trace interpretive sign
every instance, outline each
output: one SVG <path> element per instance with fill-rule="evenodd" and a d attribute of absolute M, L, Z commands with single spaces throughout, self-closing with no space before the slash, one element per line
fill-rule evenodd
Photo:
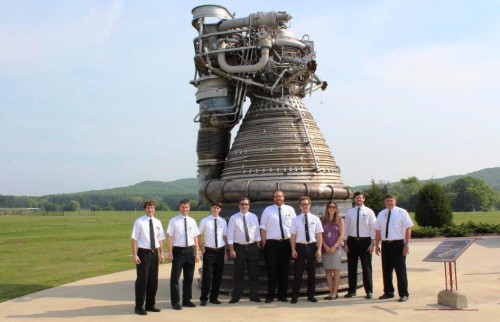
<path fill-rule="evenodd" d="M 452 262 L 456 261 L 461 254 L 476 240 L 474 239 L 458 239 L 453 240 L 445 240 L 440 244 L 428 255 L 422 261 L 443 262 Z"/>

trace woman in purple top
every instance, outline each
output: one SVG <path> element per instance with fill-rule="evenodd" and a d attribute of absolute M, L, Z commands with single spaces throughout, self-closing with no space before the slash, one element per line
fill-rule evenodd
<path fill-rule="evenodd" d="M 344 238 L 344 225 L 343 220 L 338 211 L 337 204 L 333 201 L 329 201 L 326 206 L 325 213 L 322 219 L 322 225 L 324 230 L 323 235 L 322 260 L 326 275 L 329 288 L 329 295 L 325 297 L 325 300 L 331 300 L 339 298 L 337 292 L 339 286 L 340 280 L 341 250 L 341 244 Z"/>

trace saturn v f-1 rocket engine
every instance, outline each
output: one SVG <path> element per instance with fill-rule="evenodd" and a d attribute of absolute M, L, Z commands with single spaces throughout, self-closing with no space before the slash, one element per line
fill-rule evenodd
<path fill-rule="evenodd" d="M 196 97 L 200 109 L 194 120 L 200 123 L 197 146 L 199 191 L 200 196 L 207 201 L 219 200 L 226 204 L 236 204 L 241 197 L 248 197 L 252 202 L 254 212 L 256 203 L 267 204 L 272 202 L 274 190 L 282 190 L 288 201 L 297 200 L 300 196 L 307 195 L 314 201 L 341 200 L 352 198 L 352 192 L 344 188 L 339 169 L 318 127 L 302 98 L 318 89 L 325 90 L 328 85 L 317 76 L 314 43 L 307 35 L 299 39 L 286 27 L 292 16 L 285 12 L 258 12 L 242 18 L 235 18 L 226 8 L 215 5 L 205 5 L 194 8 L 192 24 L 199 34 L 194 40 L 196 78 L 190 82 L 197 88 Z M 241 125 L 231 147 L 231 130 L 243 118 L 243 105 L 247 96 L 252 101 Z"/>

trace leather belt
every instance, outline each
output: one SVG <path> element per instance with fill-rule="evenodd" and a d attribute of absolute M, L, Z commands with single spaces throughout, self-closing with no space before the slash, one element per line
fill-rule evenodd
<path fill-rule="evenodd" d="M 205 247 L 205 251 L 208 251 L 206 250 L 210 251 L 217 252 L 225 249 L 225 247 L 214 248 L 210 247 Z"/>
<path fill-rule="evenodd" d="M 361 240 L 365 240 L 370 239 L 371 241 L 371 237 L 358 237 L 348 236 L 348 239 L 351 239 L 357 241 Z"/>
<path fill-rule="evenodd" d="M 154 250 L 143 248 L 138 248 L 138 252 L 149 252 L 154 253 L 158 251 L 158 248 L 154 249 Z"/>
<path fill-rule="evenodd" d="M 256 243 L 257 242 L 252 242 L 254 243 L 244 244 L 234 243 L 234 246 L 243 247 L 248 248 L 255 245 Z"/>
<path fill-rule="evenodd" d="M 316 246 L 316 243 L 314 242 L 312 243 L 297 243 L 297 246 L 299 246 L 299 245 L 307 248 L 308 247 Z"/>
<path fill-rule="evenodd" d="M 399 242 L 403 243 L 404 241 L 403 239 L 400 239 L 396 240 L 383 240 L 382 243 L 394 243 Z"/>

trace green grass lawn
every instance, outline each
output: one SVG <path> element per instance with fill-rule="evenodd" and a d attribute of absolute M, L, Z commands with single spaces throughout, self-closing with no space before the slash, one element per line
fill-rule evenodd
<path fill-rule="evenodd" d="M 103 212 L 92 215 L 88 212 L 83 215 L 76 213 L 66 212 L 64 216 L 0 216 L 0 225 L 1 229 L 0 238 L 1 269 L 0 280 L 0 302 L 49 288 L 89 277 L 135 268 L 131 255 L 131 242 L 130 238 L 133 222 L 142 212 Z M 157 212 L 155 216 L 162 221 L 165 230 L 170 218 L 179 212 Z M 198 222 L 207 212 L 192 212 L 192 215 Z"/>
<path fill-rule="evenodd" d="M 0 245 L 1 263 L 0 286 L 0 303 L 8 300 L 45 289 L 90 277 L 136 268 L 131 258 L 131 246 L 130 237 L 133 221 L 143 213 L 138 212 L 96 212 L 93 216 L 90 212 L 72 213 L 65 212 L 65 216 L 42 216 L 38 215 L 26 216 L 0 216 Z M 492 212 L 458 213 L 454 215 L 454 221 L 458 224 L 471 220 L 475 222 L 500 223 L 500 211 Z M 162 221 L 165 230 L 169 219 L 178 212 L 157 212 L 155 216 Z M 208 212 L 192 212 L 191 215 L 199 222 L 202 217 L 206 216 Z"/>
<path fill-rule="evenodd" d="M 477 223 L 500 224 L 500 209 L 499 211 L 479 212 L 457 212 L 453 213 L 453 223 L 457 225 L 471 221 Z M 415 220 L 415 213 L 409 213 L 415 225 L 415 226 L 419 226 Z"/>

